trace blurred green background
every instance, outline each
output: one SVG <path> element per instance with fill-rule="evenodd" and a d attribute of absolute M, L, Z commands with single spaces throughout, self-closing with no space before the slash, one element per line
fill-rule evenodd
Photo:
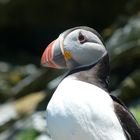
<path fill-rule="evenodd" d="M 61 0 L 29 0 L 31 1 L 23 0 L 0 0 L 0 140 L 50 140 L 49 135 L 46 128 L 45 111 L 47 104 L 54 90 L 59 83 L 62 77 L 61 75 L 66 72 L 64 71 L 49 69 L 40 67 L 40 59 L 43 52 L 47 45 L 59 35 L 60 33 L 69 28 L 82 25 L 89 26 L 95 29 L 103 36 L 110 56 L 110 92 L 122 99 L 124 103 L 128 106 L 130 110 L 135 116 L 140 123 L 140 0 L 113 0 L 115 1 L 108 0 L 104 1 L 98 0 L 73 0 L 69 1 Z"/>

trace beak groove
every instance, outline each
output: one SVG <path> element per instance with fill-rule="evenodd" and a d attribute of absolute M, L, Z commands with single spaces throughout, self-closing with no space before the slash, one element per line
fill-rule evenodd
<path fill-rule="evenodd" d="M 45 67 L 58 68 L 56 69 L 64 68 L 65 66 L 65 62 L 64 57 L 61 50 L 60 45 L 59 39 L 55 40 L 48 45 L 43 54 L 41 60 L 41 65 Z"/>
<path fill-rule="evenodd" d="M 53 41 L 53 43 L 52 41 L 48 47 L 47 46 L 46 55 L 46 60 L 48 67 L 54 67 L 53 58 L 53 46 L 55 41 Z"/>
<path fill-rule="evenodd" d="M 55 44 L 55 40 L 52 42 L 51 42 L 45 50 L 42 56 L 41 61 L 41 65 L 44 66 L 56 68 L 58 67 L 53 61 L 53 53 L 54 49 L 53 48 L 55 47 L 53 47 Z"/>

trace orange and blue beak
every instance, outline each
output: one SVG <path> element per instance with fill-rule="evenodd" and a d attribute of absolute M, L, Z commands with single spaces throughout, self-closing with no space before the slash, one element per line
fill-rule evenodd
<path fill-rule="evenodd" d="M 55 40 L 48 45 L 43 54 L 41 60 L 41 65 L 46 67 L 57 68 L 57 69 L 66 68 L 66 62 L 63 52 L 62 47 L 63 47 L 60 41 L 61 41 L 59 38 Z"/>

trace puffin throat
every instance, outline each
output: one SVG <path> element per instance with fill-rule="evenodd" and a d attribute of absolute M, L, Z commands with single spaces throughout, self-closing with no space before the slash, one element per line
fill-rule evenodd
<path fill-rule="evenodd" d="M 93 84 L 105 90 L 106 91 L 110 90 L 108 89 L 109 75 L 109 57 L 107 53 L 106 55 L 99 60 L 99 61 L 94 64 L 90 64 L 92 65 L 77 68 L 70 71 L 68 73 L 66 76 L 67 78 L 67 76 L 71 76 L 78 80 L 83 81 L 88 83 Z"/>

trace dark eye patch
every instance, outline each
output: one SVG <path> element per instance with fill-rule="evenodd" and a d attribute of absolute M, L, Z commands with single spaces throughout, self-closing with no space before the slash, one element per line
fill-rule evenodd
<path fill-rule="evenodd" d="M 78 38 L 79 42 L 82 44 L 87 41 L 86 37 L 80 32 Z"/>

